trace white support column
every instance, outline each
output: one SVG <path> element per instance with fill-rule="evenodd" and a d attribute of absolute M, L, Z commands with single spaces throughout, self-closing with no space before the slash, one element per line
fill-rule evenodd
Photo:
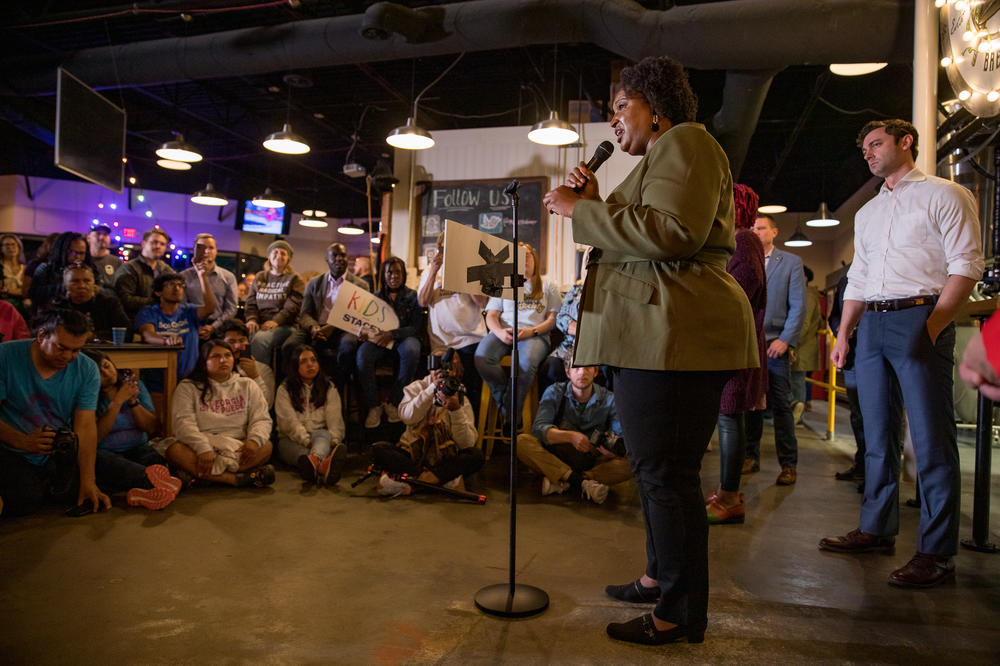
<path fill-rule="evenodd" d="M 937 85 L 939 42 L 938 27 L 940 10 L 934 6 L 934 0 L 915 0 L 914 9 L 913 83 L 912 121 L 920 137 L 916 165 L 925 173 L 936 176 Z"/>

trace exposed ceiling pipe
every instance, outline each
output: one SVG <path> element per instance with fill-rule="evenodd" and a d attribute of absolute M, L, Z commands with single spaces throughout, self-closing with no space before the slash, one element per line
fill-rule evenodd
<path fill-rule="evenodd" d="M 722 106 L 712 119 L 709 129 L 724 149 L 730 161 L 730 170 L 737 180 L 745 158 L 765 100 L 772 81 L 778 71 L 749 71 L 729 70 L 726 74 Z"/>
<path fill-rule="evenodd" d="M 590 42 L 634 61 L 649 55 L 670 55 L 688 67 L 706 69 L 779 70 L 791 65 L 838 62 L 909 61 L 912 50 L 912 3 L 905 0 L 741 0 L 649 10 L 630 0 L 480 0 L 411 10 L 396 3 L 375 3 L 364 14 L 307 20 L 181 38 L 163 39 L 82 50 L 68 55 L 62 65 L 93 87 L 104 88 L 255 74 L 511 48 L 540 44 Z M 52 93 L 56 85 L 50 58 L 33 62 L 30 58 L 6 68 L 6 82 L 19 94 Z"/>

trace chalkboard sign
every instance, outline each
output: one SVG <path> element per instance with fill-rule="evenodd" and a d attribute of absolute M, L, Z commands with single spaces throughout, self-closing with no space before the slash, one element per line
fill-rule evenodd
<path fill-rule="evenodd" d="M 422 182 L 418 191 L 420 195 L 421 226 L 420 253 L 426 255 L 428 249 L 435 248 L 437 236 L 444 228 L 444 220 L 449 219 L 510 241 L 513 237 L 513 224 L 511 198 L 503 192 L 512 179 L 479 180 L 436 182 Z M 537 252 L 540 262 L 540 273 L 546 273 L 546 247 L 548 214 L 542 203 L 542 196 L 548 189 L 548 177 L 519 178 L 518 240 L 530 244 Z"/>

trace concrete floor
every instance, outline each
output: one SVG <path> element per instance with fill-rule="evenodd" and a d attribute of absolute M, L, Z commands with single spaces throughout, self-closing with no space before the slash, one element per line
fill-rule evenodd
<path fill-rule="evenodd" d="M 508 510 L 505 460 L 494 457 L 479 480 L 490 497 L 485 507 L 429 495 L 388 501 L 378 498 L 372 481 L 350 490 L 364 463 L 358 457 L 339 489 L 304 488 L 291 471 L 281 471 L 274 487 L 265 490 L 193 489 L 161 513 L 123 508 L 119 500 L 112 512 L 78 519 L 64 518 L 56 509 L 29 518 L 0 521 L 0 664 L 235 663 L 306 664 L 640 664 L 676 662 L 715 664 L 835 663 L 1000 664 L 1000 556 L 961 551 L 956 582 L 928 591 L 896 590 L 885 583 L 888 574 L 912 555 L 918 510 L 903 508 L 896 554 L 850 557 L 820 553 L 818 538 L 855 528 L 860 497 L 851 483 L 834 481 L 832 473 L 847 466 L 853 443 L 843 418 L 837 443 L 825 442 L 809 428 L 799 428 L 800 456 L 798 485 L 786 489 L 772 485 L 778 471 L 768 426 L 762 472 L 745 478 L 748 523 L 711 528 L 711 621 L 705 644 L 640 648 L 606 638 L 605 623 L 624 620 L 650 609 L 614 602 L 603 595 L 604 584 L 627 582 L 643 571 L 643 528 L 633 485 L 620 486 L 604 506 L 538 495 L 539 477 L 524 474 L 518 507 L 518 581 L 543 587 L 552 599 L 550 608 L 534 618 L 510 622 L 477 612 L 472 600 L 479 587 L 507 581 Z M 970 536 L 972 448 L 963 445 L 963 537 Z M 705 458 L 703 488 L 714 487 L 718 472 L 717 451 Z M 993 473 L 993 513 L 1000 509 L 1000 474 Z M 822 432 L 819 416 L 806 414 L 808 423 Z"/>

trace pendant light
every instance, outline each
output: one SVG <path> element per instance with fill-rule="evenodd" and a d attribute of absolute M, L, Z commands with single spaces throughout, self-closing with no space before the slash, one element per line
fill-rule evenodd
<path fill-rule="evenodd" d="M 778 214 L 783 213 L 787 211 L 787 206 L 779 204 L 767 204 L 769 205 L 758 206 L 758 213 L 769 214 Z"/>
<path fill-rule="evenodd" d="M 214 189 L 210 181 L 206 187 L 194 193 L 190 199 L 195 204 L 211 206 L 224 206 L 228 203 L 228 199 L 223 195 Z"/>
<path fill-rule="evenodd" d="M 304 154 L 310 152 L 310 147 L 302 137 L 292 132 L 290 124 L 286 122 L 283 126 L 282 130 L 271 134 L 264 140 L 263 145 L 266 149 L 276 152 L 286 154 Z"/>
<path fill-rule="evenodd" d="M 312 82 L 308 77 L 298 74 L 290 73 L 283 76 L 283 81 L 286 85 L 288 90 L 286 119 L 281 130 L 268 135 L 263 142 L 263 146 L 270 151 L 286 154 L 300 155 L 310 152 L 310 147 L 305 139 L 293 132 L 290 123 L 291 99 L 292 87 L 307 88 L 312 86 Z"/>
<path fill-rule="evenodd" d="M 864 75 L 878 71 L 886 67 L 888 63 L 884 62 L 876 63 L 840 63 L 830 64 L 829 68 L 832 73 L 841 76 L 859 76 Z"/>
<path fill-rule="evenodd" d="M 435 143 L 433 138 L 428 131 L 416 125 L 417 111 L 419 101 L 426 92 L 437 83 L 461 60 L 465 53 L 463 51 L 455 59 L 440 75 L 424 88 L 414 99 L 412 113 L 407 119 L 406 124 L 392 130 L 386 137 L 386 142 L 396 148 L 408 150 L 421 150 L 433 147 Z"/>
<path fill-rule="evenodd" d="M 252 199 L 252 203 L 258 206 L 270 208 L 280 208 L 285 206 L 285 202 L 274 195 L 270 187 L 266 187 L 264 193 L 256 196 Z"/>
<path fill-rule="evenodd" d="M 162 159 L 187 163 L 193 163 L 201 161 L 203 157 L 195 148 L 186 142 L 182 134 L 176 133 L 174 139 L 164 143 L 155 151 L 156 155 Z"/>
<path fill-rule="evenodd" d="M 784 242 L 784 245 L 790 247 L 805 247 L 810 246 L 813 244 L 797 226 L 796 230 L 790 238 Z"/>
<path fill-rule="evenodd" d="M 820 207 L 819 216 L 816 218 L 805 221 L 806 226 L 813 227 L 831 227 L 839 225 L 839 220 L 832 218 L 829 214 L 827 206 L 825 202 L 822 202 Z"/>
<path fill-rule="evenodd" d="M 337 231 L 341 234 L 348 235 L 360 235 L 366 232 L 360 227 L 355 225 L 349 221 L 345 221 L 342 225 L 338 227 Z"/>
<path fill-rule="evenodd" d="M 166 159 L 157 159 L 156 164 L 161 167 L 172 170 L 190 170 L 192 167 L 191 163 L 174 160 Z"/>
<path fill-rule="evenodd" d="M 559 118 L 557 112 L 550 107 L 548 118 L 535 124 L 529 132 L 528 137 L 530 141 L 543 145 L 559 146 L 573 143 L 579 140 L 579 133 L 571 124 Z M 553 66 L 553 89 L 552 102 L 556 103 L 556 94 L 558 75 L 557 63 L 558 51 L 558 44 L 554 47 Z"/>
<path fill-rule="evenodd" d="M 329 226 L 327 221 L 324 219 L 327 215 L 326 211 L 315 209 L 307 209 L 302 211 L 303 217 L 297 222 L 300 226 L 312 228 L 325 228 Z"/>

